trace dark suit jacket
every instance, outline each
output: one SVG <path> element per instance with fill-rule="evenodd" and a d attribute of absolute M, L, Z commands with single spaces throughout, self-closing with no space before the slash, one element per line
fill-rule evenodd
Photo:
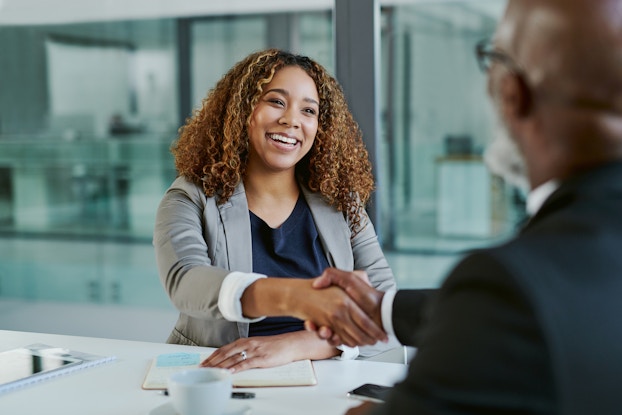
<path fill-rule="evenodd" d="M 397 385 L 387 403 L 380 408 L 378 413 L 423 415 L 428 414 L 622 414 L 622 163 L 614 163 L 596 169 L 563 183 L 550 197 L 517 237 L 504 245 L 475 252 L 465 257 L 450 274 L 432 302 L 429 321 L 423 329 L 421 342 L 406 379 Z M 398 338 L 408 342 L 418 326 L 408 321 L 411 298 L 418 298 L 418 292 L 400 291 L 395 299 L 393 320 Z"/>

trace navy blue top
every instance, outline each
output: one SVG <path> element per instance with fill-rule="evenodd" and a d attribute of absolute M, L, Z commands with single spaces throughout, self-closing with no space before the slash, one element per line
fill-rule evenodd
<path fill-rule="evenodd" d="M 273 229 L 260 218 L 250 211 L 252 243 L 253 272 L 275 277 L 289 277 L 312 278 L 319 276 L 329 265 L 322 247 L 312 215 L 304 197 L 300 195 L 292 213 L 279 228 Z M 273 335 L 301 330 L 304 328 L 302 320 L 290 317 L 268 317 L 258 322 L 249 324 L 249 336 Z"/>

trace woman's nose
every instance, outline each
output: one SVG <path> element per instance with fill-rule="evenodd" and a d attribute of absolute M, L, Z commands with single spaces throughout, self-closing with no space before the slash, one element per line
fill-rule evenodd
<path fill-rule="evenodd" d="M 280 124 L 287 125 L 291 127 L 296 128 L 300 126 L 300 121 L 299 116 L 297 111 L 291 109 L 287 109 L 283 114 L 279 121 Z"/>

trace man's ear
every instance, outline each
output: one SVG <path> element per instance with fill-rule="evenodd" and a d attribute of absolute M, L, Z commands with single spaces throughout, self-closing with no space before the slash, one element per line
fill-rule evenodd
<path fill-rule="evenodd" d="M 509 72 L 501 78 L 499 85 L 499 98 L 502 106 L 502 110 L 506 116 L 521 118 L 527 116 L 532 110 L 532 93 L 523 76 Z"/>

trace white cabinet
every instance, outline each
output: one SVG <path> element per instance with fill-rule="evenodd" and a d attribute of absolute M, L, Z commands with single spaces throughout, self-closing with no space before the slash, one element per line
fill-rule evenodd
<path fill-rule="evenodd" d="M 486 237 L 492 236 L 495 228 L 493 218 L 495 208 L 493 202 L 496 198 L 493 194 L 493 181 L 490 173 L 479 156 L 455 156 L 437 159 L 438 186 L 437 201 L 437 232 L 441 235 L 449 236 Z"/>

